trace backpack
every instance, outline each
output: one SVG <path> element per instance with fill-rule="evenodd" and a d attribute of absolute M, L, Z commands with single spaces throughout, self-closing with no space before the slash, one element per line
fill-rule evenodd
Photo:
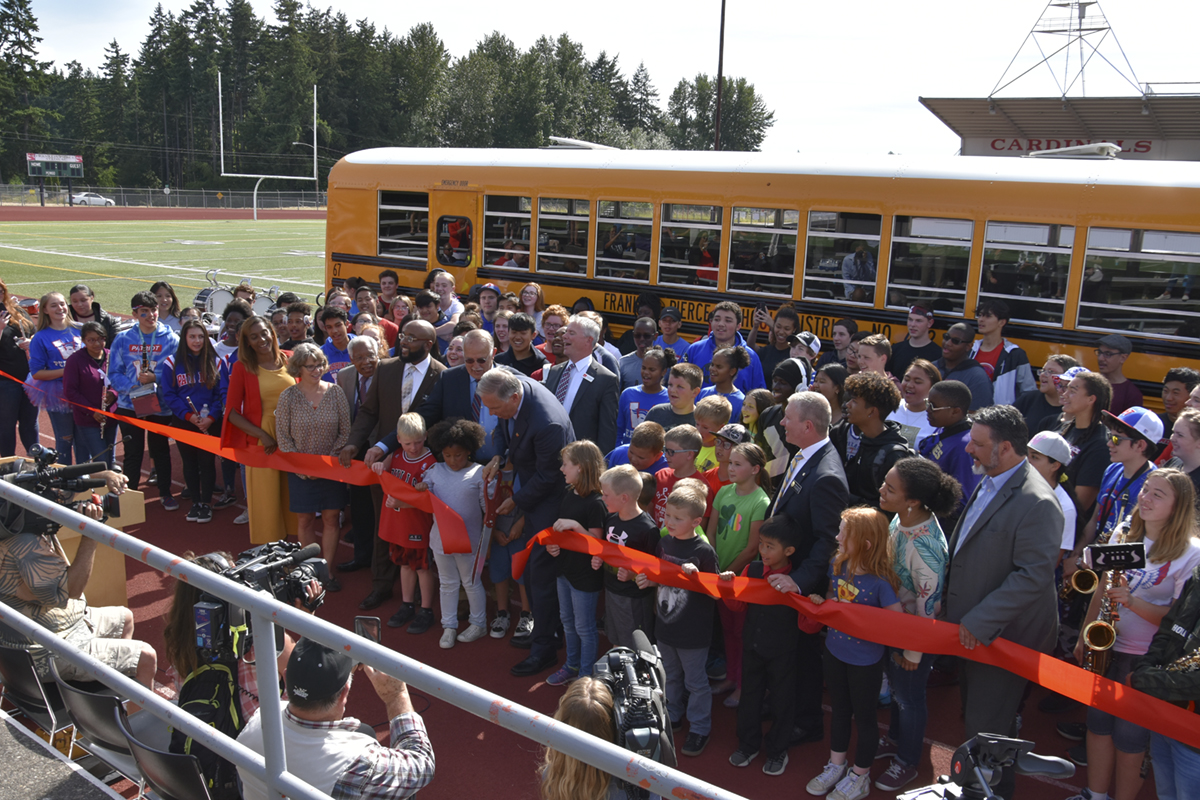
<path fill-rule="evenodd" d="M 217 662 L 199 665 L 183 682 L 178 697 L 179 707 L 224 734 L 236 738 L 244 726 L 238 701 L 237 664 Z M 214 753 L 206 747 L 196 742 L 181 729 L 171 728 L 170 753 L 196 755 L 205 778 L 212 800 L 236 800 L 241 797 L 238 788 L 238 777 L 235 765 Z"/>

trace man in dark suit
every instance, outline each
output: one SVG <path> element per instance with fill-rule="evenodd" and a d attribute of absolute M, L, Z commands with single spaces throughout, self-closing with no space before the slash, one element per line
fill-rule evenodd
<path fill-rule="evenodd" d="M 407 322 L 398 341 L 399 357 L 380 361 L 360 408 L 356 411 L 348 442 L 338 456 L 344 467 L 366 447 L 363 459 L 368 466 L 384 458 L 388 451 L 378 447 L 380 440 L 390 435 L 394 438 L 397 421 L 402 414 L 415 410 L 438 382 L 445 367 L 428 355 L 436 339 L 436 332 L 428 322 L 415 319 Z M 378 607 L 391 598 L 398 569 L 389 556 L 389 543 L 377 537 L 378 522 L 383 500 L 382 490 L 378 484 L 370 486 L 376 519 L 373 553 L 371 558 L 372 590 L 360 604 L 360 609 L 369 610 Z"/>
<path fill-rule="evenodd" d="M 770 575 L 768 581 L 781 592 L 798 592 L 805 596 L 826 593 L 829 562 L 837 548 L 836 537 L 840 528 L 841 514 L 849 504 L 849 490 L 841 460 L 828 435 L 831 411 L 828 401 L 820 393 L 805 391 L 793 394 L 787 401 L 782 422 L 788 443 L 800 449 L 790 462 L 772 506 L 772 515 L 786 514 L 801 531 L 800 543 L 792 557 L 793 568 L 790 575 Z M 792 739 L 792 745 L 823 739 L 823 715 L 821 706 L 823 685 L 822 644 L 820 635 L 801 632 L 797 656 L 796 723 Z"/>
<path fill-rule="evenodd" d="M 959 626 L 959 640 L 969 651 L 1002 638 L 1050 654 L 1057 638 L 1057 600 L 1053 574 L 1065 518 L 1053 490 L 1026 460 L 1028 429 L 1020 412 L 1010 405 L 986 407 L 974 413 L 967 453 L 973 458 L 976 470 L 984 475 L 964 509 L 949 540 L 950 557 L 943 588 L 942 618 Z M 985 732 L 1015 737 L 1017 712 L 1027 680 L 993 665 L 960 659 L 960 685 L 967 738 Z M 996 790 L 1000 796 L 1012 799 L 1015 780 L 1014 771 L 1007 769 Z"/>
<path fill-rule="evenodd" d="M 615 374 L 600 364 L 592 355 L 599 336 L 599 327 L 593 320 L 577 315 L 565 327 L 563 335 L 564 350 L 563 357 L 549 372 L 545 382 L 547 388 L 567 410 L 578 439 L 586 439 L 595 443 L 603 454 L 609 452 L 616 447 L 617 428 L 616 421 L 621 380 Z"/>
<path fill-rule="evenodd" d="M 415 410 L 424 418 L 427 429 L 445 419 L 457 418 L 472 419 L 484 427 L 486 435 L 485 443 L 475 455 L 476 462 L 485 463 L 497 452 L 494 439 L 496 420 L 482 404 L 476 400 L 476 386 L 483 374 L 492 368 L 494 347 L 491 335 L 484 330 L 472 330 L 463 335 L 464 364 L 448 369 L 441 373 L 441 378 Z M 398 441 L 394 430 L 381 439 L 378 446 L 383 452 L 390 452 L 397 446 Z M 372 460 L 368 452 L 368 464 Z"/>
<path fill-rule="evenodd" d="M 489 480 L 498 473 L 505 455 L 511 460 L 515 475 L 514 495 L 503 502 L 497 511 L 502 515 L 518 508 L 525 514 L 525 529 L 536 533 L 552 525 L 557 517 L 559 500 L 566 487 L 560 469 L 560 450 L 576 438 L 570 419 L 560 403 L 545 387 L 529 378 L 498 368 L 486 372 L 479 384 L 480 401 L 500 420 L 497 429 L 501 450 L 485 468 L 485 479 Z M 534 624 L 530 656 L 512 668 L 512 674 L 521 677 L 537 674 L 557 664 L 555 636 L 559 614 L 553 559 L 542 545 L 534 545 L 523 578 L 530 595 Z"/>
<path fill-rule="evenodd" d="M 337 384 L 344 392 L 350 407 L 352 424 L 365 400 L 379 364 L 378 342 L 370 336 L 361 336 L 351 340 L 348 350 L 352 365 L 339 371 L 336 377 Z M 375 512 L 370 487 L 350 485 L 349 490 L 354 557 L 349 561 L 336 564 L 340 572 L 350 572 L 370 566 L 373 554 L 376 525 Z M 366 447 L 362 446 L 352 457 L 361 459 Z"/>

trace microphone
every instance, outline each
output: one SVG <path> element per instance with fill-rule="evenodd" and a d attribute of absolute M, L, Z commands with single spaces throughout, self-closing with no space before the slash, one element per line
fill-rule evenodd
<path fill-rule="evenodd" d="M 107 464 L 100 461 L 86 464 L 72 465 L 47 470 L 48 480 L 80 478 L 87 475 L 107 470 Z M 13 476 L 15 484 L 36 483 L 40 477 L 38 472 L 22 472 Z"/>
<path fill-rule="evenodd" d="M 298 550 L 291 555 L 288 560 L 291 565 L 298 565 L 311 558 L 316 558 L 321 556 L 321 546 L 315 542 L 310 544 Z"/>
<path fill-rule="evenodd" d="M 134 438 L 130 435 L 127 435 L 118 440 L 115 440 L 113 444 L 96 454 L 96 457 L 101 457 L 108 453 L 115 451 L 115 448 L 118 443 L 124 445 L 129 443 Z"/>

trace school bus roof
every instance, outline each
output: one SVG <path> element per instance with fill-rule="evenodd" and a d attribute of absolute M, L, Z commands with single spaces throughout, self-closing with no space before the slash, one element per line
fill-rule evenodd
<path fill-rule="evenodd" d="M 1200 162 L 1069 159 L 1043 159 L 957 156 L 950 157 L 865 156 L 848 159 L 816 159 L 799 154 L 728 152 L 594 150 L 567 149 L 394 148 L 372 148 L 348 154 L 341 161 L 352 165 L 471 167 L 542 169 L 665 171 L 829 176 L 1116 185 L 1200 188 Z"/>

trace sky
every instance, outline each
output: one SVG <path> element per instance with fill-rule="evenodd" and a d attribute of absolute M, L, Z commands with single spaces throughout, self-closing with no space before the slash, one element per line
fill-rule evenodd
<path fill-rule="evenodd" d="M 1004 3 L 934 0 L 904 3 L 882 0 L 816 4 L 784 0 L 727 0 L 724 67 L 725 75 L 747 78 L 776 115 L 762 149 L 770 153 L 797 152 L 815 158 L 894 153 L 917 156 L 954 155 L 960 140 L 917 101 L 919 97 L 988 97 L 1020 50 L 1012 77 L 1038 62 L 1033 41 L 1021 46 L 1046 7 L 1044 0 L 1010 0 Z M 608 0 L 603 4 L 550 2 L 546 0 L 458 0 L 452 3 L 379 2 L 372 0 L 309 1 L 315 8 L 335 7 L 353 21 L 365 19 L 400 36 L 418 23 L 431 22 L 454 58 L 465 56 L 482 37 L 497 29 L 525 50 L 543 35 L 555 37 L 564 32 L 583 45 L 590 60 L 602 51 L 617 57 L 627 77 L 645 61 L 663 108 L 678 80 L 716 73 L 721 0 L 679 2 Z M 1158 90 L 1200 92 L 1200 66 L 1194 58 L 1194 32 L 1200 29 L 1200 3 L 1166 0 L 1149 5 L 1128 0 L 1109 0 L 1102 6 L 1113 32 L 1098 51 L 1131 75 L 1114 43 L 1118 39 L 1138 82 L 1198 82 L 1189 87 L 1163 87 Z M 157 0 L 33 0 L 42 35 L 41 58 L 60 66 L 72 60 L 98 71 L 106 44 L 114 39 L 136 58 Z M 1132 95 L 1138 91 L 1112 68 L 1094 56 L 1085 73 L 1087 96 Z M 996 94 L 1000 97 L 1060 96 L 1061 92 L 1044 65 Z M 259 16 L 273 20 L 270 0 L 252 0 Z M 189 0 L 160 0 L 166 10 L 178 13 L 190 4 Z M 1071 53 L 1071 66 L 1078 66 L 1078 51 Z M 1057 46 L 1042 36 L 1043 47 Z M 1082 94 L 1077 83 L 1068 94 Z"/>

